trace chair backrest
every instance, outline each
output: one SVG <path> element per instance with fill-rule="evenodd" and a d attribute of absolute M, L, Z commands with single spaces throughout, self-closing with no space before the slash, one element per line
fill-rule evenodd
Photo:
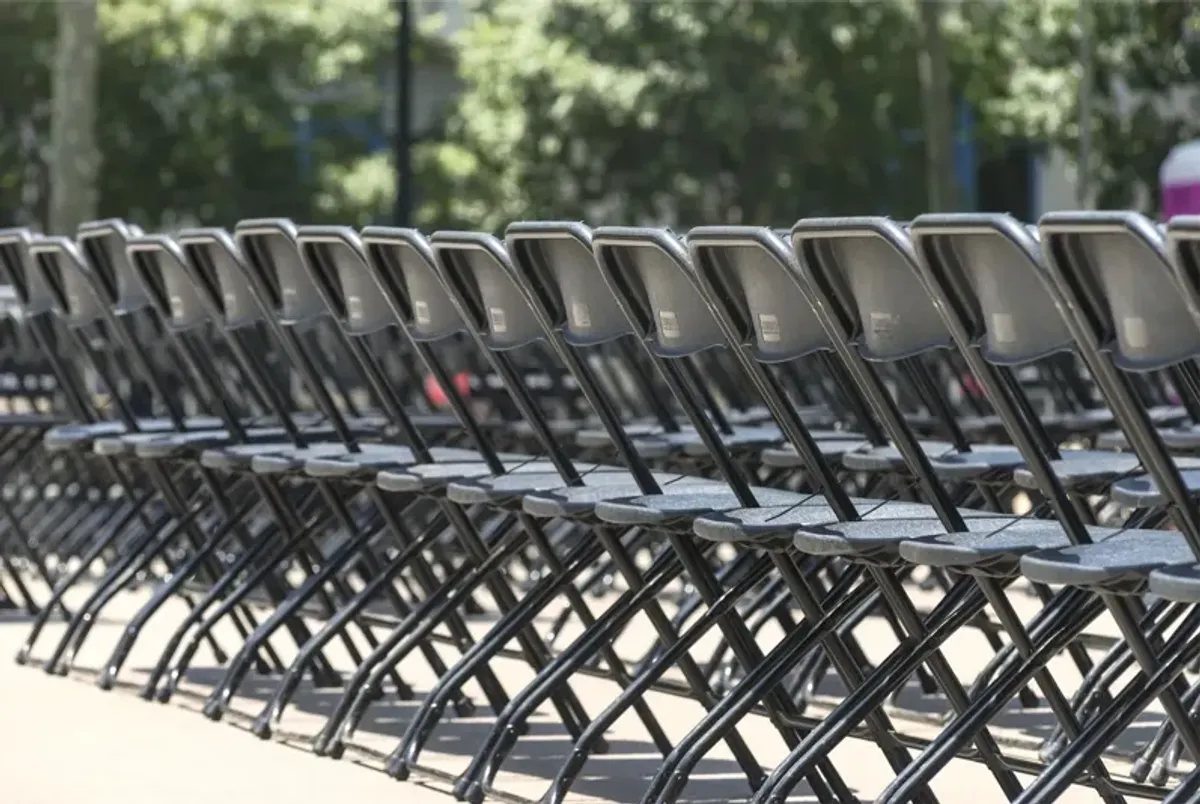
<path fill-rule="evenodd" d="M 1169 263 L 1185 304 L 1195 321 L 1200 325 L 1200 215 L 1183 215 L 1172 218 L 1167 225 L 1165 235 Z"/>
<path fill-rule="evenodd" d="M 146 307 L 149 301 L 144 288 L 136 276 L 132 265 L 125 251 L 125 246 L 129 238 L 141 235 L 141 230 L 118 219 L 107 219 L 82 223 L 77 229 L 76 240 L 82 253 L 91 265 L 99 285 L 104 291 L 108 302 L 118 315 L 136 312 Z"/>
<path fill-rule="evenodd" d="M 1036 232 L 1007 214 L 926 214 L 915 219 L 910 227 L 911 239 L 928 287 L 939 292 L 945 303 L 955 305 L 972 341 L 977 342 L 986 361 L 1001 365 L 1018 365 L 1040 359 L 1075 346 L 1068 327 L 1045 284 L 1044 267 Z"/>
<path fill-rule="evenodd" d="M 53 312 L 55 308 L 55 299 L 42 272 L 36 269 L 29 251 L 31 243 L 40 237 L 26 228 L 0 229 L 0 270 L 7 283 L 12 287 L 24 314 L 30 316 Z"/>
<path fill-rule="evenodd" d="M 465 323 L 447 292 L 438 274 L 434 252 L 423 235 L 414 229 L 372 226 L 362 229 L 361 238 L 376 286 L 410 337 L 417 342 L 437 341 L 466 331 Z"/>
<path fill-rule="evenodd" d="M 395 316 L 370 275 L 365 251 L 356 231 L 348 227 L 334 226 L 302 226 L 297 229 L 297 241 L 303 261 L 320 295 L 345 333 L 357 337 L 369 335 L 397 324 Z"/>
<path fill-rule="evenodd" d="M 68 238 L 55 236 L 38 238 L 32 241 L 29 247 L 29 254 L 42 278 L 55 300 L 55 309 L 61 314 L 66 325 L 73 328 L 83 327 L 104 320 L 106 316 L 106 302 L 94 285 L 90 267 L 75 242 Z"/>
<path fill-rule="evenodd" d="M 833 348 L 828 334 L 818 318 L 809 298 L 794 278 L 798 269 L 795 258 L 787 243 L 775 232 L 764 227 L 695 227 L 686 237 L 693 270 L 710 297 L 720 301 L 729 319 L 738 329 L 736 336 L 754 358 L 762 362 L 783 362 Z"/>
<path fill-rule="evenodd" d="M 593 231 L 593 250 L 599 267 L 607 284 L 639 336 L 645 340 L 647 348 L 654 355 L 665 358 L 684 357 L 728 344 L 719 324 L 690 274 L 688 251 L 678 237 L 668 230 L 659 228 L 601 227 Z"/>
<path fill-rule="evenodd" d="M 951 345 L 951 339 L 928 294 L 912 269 L 916 258 L 904 228 L 887 218 L 865 217 L 833 219 L 808 219 L 797 222 L 792 231 L 793 246 L 808 283 L 823 290 L 835 316 L 851 330 L 853 343 L 864 359 L 880 361 L 894 361 Z"/>
<path fill-rule="evenodd" d="M 143 286 L 143 292 L 160 317 L 164 327 L 178 332 L 193 329 L 212 320 L 212 307 L 204 302 L 195 283 L 190 278 L 185 256 L 180 245 L 170 238 L 162 235 L 142 235 L 129 238 L 125 245 L 126 255 L 136 277 Z"/>
<path fill-rule="evenodd" d="M 631 325 L 597 267 L 593 247 L 591 230 L 583 224 L 570 222 L 515 222 L 506 229 L 505 240 L 514 267 L 520 272 L 550 318 L 551 325 L 560 332 L 567 343 L 576 346 L 597 345 L 634 333 Z"/>
<path fill-rule="evenodd" d="M 234 239 L 249 258 L 244 263 L 252 270 L 258 272 L 272 298 L 268 300 L 278 322 L 287 327 L 311 326 L 331 313 L 309 272 L 303 264 L 296 238 L 297 232 L 295 225 L 287 219 L 253 219 L 241 221 L 235 226 Z"/>
<path fill-rule="evenodd" d="M 1048 268 L 1069 293 L 1089 324 L 1089 335 L 1100 348 L 1111 352 L 1115 365 L 1129 371 L 1155 371 L 1200 355 L 1200 328 L 1193 319 L 1170 264 L 1161 232 L 1151 220 L 1133 212 L 1075 212 L 1047 214 L 1038 225 Z"/>
<path fill-rule="evenodd" d="M 190 275 L 200 292 L 200 298 L 212 306 L 218 320 L 226 329 L 237 329 L 254 325 L 265 320 L 263 306 L 253 288 L 249 274 L 250 270 L 236 242 L 223 228 L 188 228 L 179 232 L 175 239 L 182 249 Z"/>
<path fill-rule="evenodd" d="M 502 242 L 488 233 L 441 231 L 434 233 L 430 240 L 441 276 L 447 285 L 454 290 L 452 296 L 459 305 L 461 314 L 475 330 L 487 348 L 494 350 L 514 349 L 546 338 L 543 327 L 525 294 L 515 280 L 514 269 Z"/>

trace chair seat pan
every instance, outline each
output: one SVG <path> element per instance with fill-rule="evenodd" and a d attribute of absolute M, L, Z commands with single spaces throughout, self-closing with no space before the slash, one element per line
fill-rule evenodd
<path fill-rule="evenodd" d="M 964 569 L 984 565 L 1010 573 L 1018 570 L 1021 557 L 1040 550 L 1070 547 L 1072 543 L 1059 523 L 1055 521 L 1025 518 L 993 519 L 966 519 L 967 531 L 919 537 L 902 542 L 899 546 L 899 553 L 902 558 L 914 564 Z M 1098 541 L 1115 535 L 1118 530 L 1095 527 L 1089 527 L 1091 538 Z"/>
<path fill-rule="evenodd" d="M 704 540 L 740 544 L 754 544 L 766 540 L 775 541 L 785 538 L 789 543 L 796 528 L 838 521 L 837 515 L 823 497 L 814 495 L 806 504 L 755 508 L 743 508 L 725 511 L 697 519 L 693 526 L 694 533 Z M 876 500 L 857 500 L 856 505 L 864 519 L 884 519 L 927 518 L 933 516 L 933 510 L 926 504 L 901 502 L 884 502 Z"/>
<path fill-rule="evenodd" d="M 723 483 L 675 493 L 632 496 L 626 499 L 606 501 L 596 504 L 596 516 L 604 521 L 627 526 L 650 526 L 687 523 L 699 516 L 742 508 L 742 503 L 731 489 Z M 813 495 L 766 488 L 752 488 L 753 496 L 763 506 L 805 505 L 812 501 L 822 504 L 822 499 Z"/>
<path fill-rule="evenodd" d="M 1196 557 L 1181 534 L 1171 531 L 1149 530 L 1123 530 L 1095 544 L 1040 551 L 1024 556 L 1020 565 L 1021 573 L 1031 580 L 1047 584 L 1117 589 L 1136 588 L 1145 583 L 1151 571 L 1171 566 L 1195 563 Z"/>
<path fill-rule="evenodd" d="M 927 507 L 925 516 L 872 518 L 851 522 L 819 523 L 798 528 L 792 534 L 793 546 L 799 551 L 809 555 L 896 560 L 899 556 L 899 545 L 912 539 L 945 534 L 945 527 L 931 508 Z M 995 529 L 1013 521 L 1014 517 L 1007 517 L 988 512 L 963 510 L 959 512 L 967 521 L 979 519 L 981 528 Z"/>
<path fill-rule="evenodd" d="M 937 476 L 949 480 L 969 480 L 998 472 L 1009 474 L 1026 463 L 1021 451 L 1015 447 L 1006 445 L 985 445 L 967 452 L 955 452 L 935 457 L 931 455 L 931 465 Z"/>
<path fill-rule="evenodd" d="M 417 456 L 408 447 L 396 447 L 394 451 L 384 450 L 366 450 L 355 453 L 348 452 L 339 455 L 311 458 L 304 462 L 303 469 L 306 475 L 316 478 L 332 478 L 369 477 L 374 479 L 383 469 L 416 466 Z M 452 462 L 457 464 L 470 462 L 483 463 L 483 458 L 478 452 L 468 449 L 435 447 L 430 449 L 431 462 L 420 461 L 426 463 Z"/>
<path fill-rule="evenodd" d="M 1185 451 L 1200 450 L 1200 425 L 1188 425 L 1178 426 L 1166 426 L 1157 428 L 1158 434 L 1167 448 Z M 1117 430 L 1103 433 L 1097 436 L 1096 445 L 1097 449 L 1126 450 L 1130 448 L 1129 442 L 1124 432 Z"/>
<path fill-rule="evenodd" d="M 128 428 L 121 421 L 104 421 L 93 423 L 76 423 L 61 425 L 50 429 L 43 437 L 43 442 L 47 449 L 54 450 L 85 449 L 89 447 L 97 438 L 118 437 L 128 432 Z M 162 433 L 176 431 L 175 425 L 170 419 L 162 418 L 138 419 L 138 430 L 142 432 L 157 432 Z M 195 417 L 184 420 L 186 430 L 213 430 L 221 428 L 224 422 L 214 417 Z"/>
<path fill-rule="evenodd" d="M 453 483 L 494 476 L 488 464 L 480 460 L 418 464 L 401 468 L 386 468 L 379 471 L 375 479 L 376 485 L 382 490 L 400 493 L 426 493 L 443 490 Z M 551 462 L 523 457 L 504 463 L 506 472 L 517 473 L 549 474 L 555 472 Z"/>
<path fill-rule="evenodd" d="M 451 483 L 447 489 L 447 498 L 462 505 L 486 504 L 507 507 L 520 502 L 526 495 L 563 488 L 564 482 L 562 476 L 558 471 L 539 472 L 529 471 L 496 476 L 492 475 Z M 623 467 L 575 465 L 578 470 L 585 473 L 582 480 L 587 487 L 624 485 L 636 492 L 637 487 L 631 475 Z"/>
<path fill-rule="evenodd" d="M 126 449 L 139 457 L 147 459 L 162 459 L 186 455 L 193 455 L 198 451 L 227 448 L 233 444 L 233 437 L 224 429 L 211 431 L 165 434 L 132 434 L 121 437 L 120 441 L 126 445 Z M 282 427 L 271 427 L 248 428 L 244 433 L 247 444 L 289 444 L 287 432 Z M 307 437 L 329 439 L 335 437 L 335 432 L 329 427 L 305 431 Z M 112 440 L 101 440 L 96 443 L 97 452 Z"/>
<path fill-rule="evenodd" d="M 264 451 L 254 456 L 251 461 L 251 468 L 255 473 L 266 474 L 301 471 L 307 462 L 314 459 L 323 458 L 347 457 L 351 454 L 343 443 L 330 441 L 299 448 L 290 446 L 282 450 Z M 381 443 L 368 442 L 360 444 L 360 455 L 378 460 L 386 458 L 393 461 L 398 465 L 406 465 L 418 462 L 410 449 L 403 446 Z"/>
<path fill-rule="evenodd" d="M 559 518 L 591 514 L 601 502 L 624 500 L 641 494 L 631 475 L 629 484 L 571 487 L 535 492 L 524 497 L 523 510 L 531 515 L 546 518 Z M 655 473 L 653 477 L 664 495 L 695 493 L 698 489 L 711 488 L 722 489 L 726 486 L 719 481 L 675 474 Z"/>
<path fill-rule="evenodd" d="M 875 446 L 864 444 L 861 448 L 849 451 L 842 458 L 843 464 L 847 469 L 864 472 L 880 472 L 907 471 L 908 465 L 895 445 Z M 923 440 L 920 445 L 925 454 L 934 457 L 945 456 L 955 452 L 954 445 L 946 441 Z"/>
<path fill-rule="evenodd" d="M 1112 484 L 1110 495 L 1114 502 L 1134 508 L 1158 507 L 1168 504 L 1169 500 L 1167 496 L 1160 488 L 1156 480 L 1151 475 L 1141 474 L 1135 477 L 1124 478 Z M 1179 468 L 1184 487 L 1189 495 L 1200 494 L 1200 459 L 1192 458 L 1175 458 L 1174 463 Z"/>
<path fill-rule="evenodd" d="M 1050 469 L 1064 486 L 1069 489 L 1087 485 L 1112 484 L 1110 493 L 1117 494 L 1117 487 L 1125 485 L 1130 475 L 1142 475 L 1144 471 L 1140 460 L 1134 453 L 1118 453 L 1093 450 L 1063 450 L 1060 459 L 1051 462 Z M 1034 475 L 1028 468 L 1021 468 L 1014 472 L 1013 479 L 1016 484 L 1026 489 L 1038 489 L 1038 484 Z M 1174 460 L 1181 469 L 1200 468 L 1200 459 L 1181 457 Z M 1144 484 L 1128 486 L 1128 493 L 1139 494 L 1149 493 Z"/>
<path fill-rule="evenodd" d="M 1160 568 L 1151 572 L 1149 578 L 1149 589 L 1151 593 L 1172 601 L 1187 603 L 1200 603 L 1200 564 L 1189 564 Z"/>

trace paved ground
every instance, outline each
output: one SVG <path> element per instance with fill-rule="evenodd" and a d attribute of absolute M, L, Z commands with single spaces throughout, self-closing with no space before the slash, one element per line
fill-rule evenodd
<path fill-rule="evenodd" d="M 284 718 L 281 740 L 264 743 L 238 727 L 259 711 L 272 683 L 264 679 L 248 678 L 236 702 L 237 714 L 220 723 L 209 722 L 194 710 L 219 673 L 211 656 L 202 652 L 182 694 L 167 706 L 140 701 L 127 686 L 106 694 L 93 686 L 88 669 L 100 666 L 141 597 L 129 594 L 114 603 L 110 618 L 97 626 L 77 660 L 78 672 L 69 678 L 50 677 L 36 667 L 18 667 L 10 660 L 28 630 L 23 618 L 0 619 L 0 793 L 4 804 L 59 804 L 85 800 L 95 804 L 158 804 L 169 799 L 174 804 L 256 804 L 277 799 L 297 804 L 343 800 L 365 802 L 395 798 L 414 804 L 451 802 L 436 774 L 454 775 L 463 769 L 487 730 L 489 718 L 454 719 L 439 728 L 420 761 L 435 773 L 421 783 L 392 781 L 369 767 L 394 746 L 415 703 L 377 703 L 355 741 L 355 748 L 341 761 L 317 758 L 306 750 L 307 737 L 317 732 L 338 692 L 306 689 Z M 571 802 L 635 802 L 660 761 L 637 718 L 627 717 L 611 731 L 612 753 L 592 760 Z M 529 800 L 539 798 L 570 742 L 549 716 L 533 721 L 531 733 L 518 744 L 498 781 L 502 788 Z M 745 785 L 722 745 L 696 771 L 683 799 L 690 803 L 745 800 Z M 850 739 L 835 751 L 832 758 L 862 800 L 871 801 L 892 776 L 873 745 Z M 1004 801 L 987 773 L 972 763 L 957 762 L 939 777 L 935 790 L 943 801 L 990 804 Z M 170 605 L 150 624 L 120 678 L 135 687 L 185 609 Z M 679 699 L 657 695 L 651 703 L 673 739 L 683 736 L 700 715 L 699 707 Z M 785 748 L 768 724 L 752 717 L 742 731 L 766 764 L 778 761 Z M 598 712 L 616 689 L 606 682 L 580 678 L 576 688 L 589 711 Z M 986 647 L 968 640 L 954 648 L 953 662 L 965 668 L 987 655 Z M 420 660 L 402 664 L 404 679 L 421 690 L 435 681 Z M 1010 731 L 1015 739 L 1044 725 L 1015 712 Z M 510 690 L 528 675 L 517 663 L 503 663 L 500 673 Z M 35 658 L 45 658 L 62 626 L 49 627 L 35 650 Z M 1098 801 L 1094 794 L 1080 789 L 1059 800 L 1063 804 Z M 813 802 L 811 795 L 799 790 L 794 801 Z M 881 632 L 879 642 L 886 651 L 887 635 Z"/>

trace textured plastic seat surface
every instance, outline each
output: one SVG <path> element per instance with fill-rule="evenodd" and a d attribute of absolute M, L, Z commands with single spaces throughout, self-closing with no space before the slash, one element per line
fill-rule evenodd
<path fill-rule="evenodd" d="M 640 493 L 640 489 L 635 485 L 606 485 L 596 486 L 568 487 L 536 492 L 526 495 L 523 502 L 523 510 L 531 515 L 549 518 L 576 516 L 592 512 L 599 503 L 611 500 L 621 500 Z M 693 493 L 699 488 L 725 488 L 719 481 L 676 474 L 656 473 L 654 478 L 664 494 Z"/>
<path fill-rule="evenodd" d="M 693 525 L 695 535 L 710 541 L 752 544 L 766 539 L 775 540 L 785 538 L 789 543 L 795 530 L 802 527 L 839 521 L 837 515 L 821 496 L 814 496 L 802 504 L 770 507 L 734 509 L 698 518 Z M 933 515 L 933 510 L 925 504 L 901 502 L 883 502 L 876 500 L 860 500 L 855 504 L 864 520 L 884 519 L 927 518 Z"/>
<path fill-rule="evenodd" d="M 965 568 L 987 565 L 1006 572 L 1016 572 L 1022 556 L 1041 550 L 1069 547 L 1072 543 L 1057 521 L 1023 518 L 1007 519 L 970 519 L 966 521 L 967 531 L 905 540 L 898 546 L 901 558 L 916 564 L 954 568 Z M 1117 534 L 1116 530 L 1094 527 L 1088 529 L 1092 539 L 1099 541 Z"/>
<path fill-rule="evenodd" d="M 809 555 L 895 559 L 899 557 L 899 546 L 907 540 L 945 533 L 945 527 L 927 506 L 925 516 L 875 519 L 870 517 L 857 521 L 808 525 L 795 529 L 792 535 L 793 546 L 801 552 Z M 979 519 L 982 527 L 997 527 L 1015 519 L 990 512 L 963 510 L 959 514 L 966 520 Z M 859 505 L 860 513 L 867 513 L 865 507 Z"/>
<path fill-rule="evenodd" d="M 475 460 L 418 464 L 400 469 L 384 469 L 379 471 L 375 479 L 376 485 L 383 490 L 401 493 L 422 493 L 443 490 L 452 483 L 493 476 L 486 462 Z M 501 455 L 507 472 L 545 474 L 552 473 L 555 467 L 547 461 L 531 459 L 527 457 Z"/>
<path fill-rule="evenodd" d="M 397 446 L 391 450 L 375 449 L 326 457 L 310 458 L 303 463 L 304 474 L 317 478 L 345 478 L 367 476 L 374 478 L 381 469 L 389 467 L 405 467 L 413 465 L 416 459 L 410 448 Z M 436 447 L 429 450 L 434 463 L 444 461 L 459 463 L 483 460 L 478 453 L 468 449 Z"/>
<path fill-rule="evenodd" d="M 1005 445 L 985 445 L 966 453 L 957 452 L 931 459 L 932 468 L 939 477 L 950 480 L 966 480 L 978 478 L 991 474 L 1000 473 L 1006 476 L 1026 463 L 1017 447 Z"/>
<path fill-rule="evenodd" d="M 1140 460 L 1134 453 L 1119 453 L 1094 450 L 1063 450 L 1060 459 L 1051 462 L 1051 470 L 1067 489 L 1087 485 L 1108 485 L 1133 475 L 1139 475 L 1144 471 Z M 1038 485 L 1033 473 L 1027 468 L 1020 468 L 1013 473 L 1014 483 L 1026 489 L 1037 489 Z M 1182 468 L 1200 468 L 1200 459 L 1180 457 L 1175 462 Z"/>
<path fill-rule="evenodd" d="M 656 525 L 693 519 L 699 516 L 742 508 L 742 503 L 728 486 L 720 483 L 674 493 L 631 496 L 627 499 L 603 501 L 596 505 L 596 516 L 603 521 L 624 525 Z M 755 498 L 763 507 L 802 505 L 821 498 L 812 495 L 766 488 L 752 488 Z"/>
<path fill-rule="evenodd" d="M 847 452 L 869 446 L 869 443 L 856 434 L 847 434 L 846 438 L 836 437 L 821 437 L 815 443 L 823 458 L 839 464 Z M 805 462 L 793 445 L 789 443 L 765 449 L 760 456 L 763 465 L 774 468 L 804 468 Z"/>
<path fill-rule="evenodd" d="M 561 488 L 564 484 L 561 474 L 556 471 L 541 473 L 535 471 L 521 472 L 497 476 L 492 475 L 449 484 L 447 491 L 448 498 L 462 505 L 490 504 L 495 505 L 509 505 L 522 499 L 529 494 Z M 637 485 L 627 470 L 619 467 L 576 465 L 576 469 L 582 473 L 585 487 L 624 485 L 636 491 Z"/>
<path fill-rule="evenodd" d="M 1154 594 L 1172 601 L 1188 603 L 1200 603 L 1200 564 L 1188 564 L 1161 568 L 1151 572 L 1149 578 L 1149 590 Z"/>
<path fill-rule="evenodd" d="M 885 472 L 907 470 L 907 464 L 898 449 L 894 445 L 882 446 L 865 445 L 861 448 L 847 452 L 842 459 L 846 468 L 856 471 L 871 472 Z M 927 455 L 938 458 L 956 452 L 951 442 L 928 440 L 919 442 L 921 447 Z"/>
<path fill-rule="evenodd" d="M 612 443 L 611 435 L 603 427 L 588 427 L 578 431 L 575 435 L 575 442 L 579 447 L 591 449 L 610 447 Z M 656 422 L 642 421 L 622 425 L 622 430 L 632 439 L 636 439 L 663 434 L 663 427 Z"/>
<path fill-rule="evenodd" d="M 1096 544 L 1040 551 L 1024 556 L 1020 564 L 1021 573 L 1031 580 L 1047 584 L 1074 586 L 1102 586 L 1135 585 L 1145 581 L 1151 571 L 1169 566 L 1193 563 L 1196 559 L 1183 537 L 1178 532 L 1150 530 L 1122 530 Z"/>
<path fill-rule="evenodd" d="M 72 449 L 81 449 L 89 447 L 95 439 L 119 436 L 129 431 L 123 423 L 118 421 L 105 421 L 93 423 L 74 423 L 57 426 L 47 431 L 43 437 L 43 442 L 47 449 L 57 450 Z M 161 433 L 176 430 L 174 423 L 168 419 L 138 419 L 138 431 L 143 432 L 157 432 Z M 195 417 L 184 420 L 185 430 L 210 430 L 219 429 L 223 423 L 215 417 Z"/>
<path fill-rule="evenodd" d="M 1158 428 L 1158 433 L 1164 444 L 1170 449 L 1185 451 L 1192 451 L 1200 449 L 1200 425 L 1183 425 L 1179 426 L 1162 426 Z M 1128 440 L 1124 433 L 1120 429 L 1099 434 L 1096 439 L 1096 445 L 1097 449 L 1126 450 L 1130 448 Z"/>
<path fill-rule="evenodd" d="M 210 449 L 226 448 L 234 444 L 233 437 L 225 430 L 152 435 L 134 440 L 133 453 L 144 459 L 162 459 L 194 454 L 198 451 Z M 287 432 L 282 427 L 251 427 L 244 432 L 247 444 L 267 443 L 276 444 L 287 441 Z M 325 438 L 333 437 L 333 431 L 327 428 L 319 433 Z M 134 436 L 123 436 L 122 441 L 129 441 Z"/>
<path fill-rule="evenodd" d="M 1169 499 L 1160 489 L 1156 480 L 1150 475 L 1140 474 L 1134 477 L 1127 477 L 1114 482 L 1110 490 L 1110 495 L 1114 502 L 1131 507 L 1139 508 L 1160 507 L 1168 504 Z M 1180 470 L 1180 476 L 1189 495 L 1200 494 L 1200 458 L 1175 458 L 1175 464 Z"/>
<path fill-rule="evenodd" d="M 265 449 L 253 455 L 250 465 L 252 471 L 262 474 L 269 474 L 301 471 L 307 461 L 318 458 L 349 456 L 349 451 L 342 442 L 325 441 L 301 447 L 289 445 L 281 449 Z M 408 448 L 390 444 L 374 442 L 359 443 L 360 454 L 367 455 L 385 454 L 403 464 L 415 463 Z"/>
<path fill-rule="evenodd" d="M 785 438 L 777 426 L 769 424 L 751 426 L 735 426 L 733 432 L 722 436 L 722 441 L 728 448 L 736 450 L 743 449 L 763 448 L 782 443 Z M 659 436 L 673 447 L 677 446 L 685 454 L 692 457 L 704 457 L 710 454 L 702 439 L 694 432 Z"/>

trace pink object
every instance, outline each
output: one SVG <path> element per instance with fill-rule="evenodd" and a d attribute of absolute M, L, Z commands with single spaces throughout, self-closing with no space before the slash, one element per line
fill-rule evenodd
<path fill-rule="evenodd" d="M 447 405 L 449 400 L 444 390 L 433 376 L 429 375 L 425 380 L 425 388 L 427 397 L 434 406 L 443 407 Z M 459 372 L 453 379 L 453 383 L 460 396 L 466 397 L 470 395 L 470 376 L 465 372 Z"/>
<path fill-rule="evenodd" d="M 1200 141 L 1192 141 L 1174 147 L 1160 168 L 1160 188 L 1162 204 L 1162 214 L 1164 221 L 1176 215 L 1191 215 L 1200 214 Z"/>

